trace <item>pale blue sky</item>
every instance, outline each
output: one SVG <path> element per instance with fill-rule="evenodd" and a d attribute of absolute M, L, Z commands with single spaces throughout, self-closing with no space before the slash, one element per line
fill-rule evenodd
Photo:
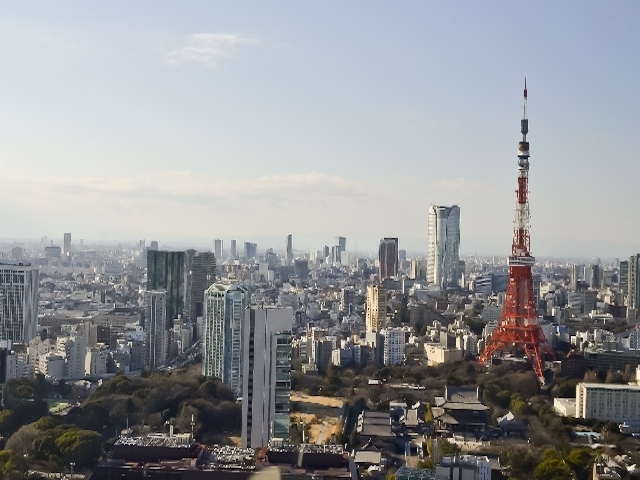
<path fill-rule="evenodd" d="M 426 250 L 428 203 L 461 205 L 462 251 L 507 254 L 511 239 L 523 76 L 528 74 L 531 160 L 532 251 L 538 255 L 626 256 L 640 250 L 640 160 L 636 143 L 640 105 L 636 88 L 640 74 L 639 2 L 470 2 L 152 2 L 4 2 L 0 6 L 0 163 L 3 173 L 2 238 L 60 237 L 65 230 L 88 240 L 150 239 L 204 243 L 216 237 L 258 241 L 260 248 L 293 232 L 295 249 L 318 248 L 337 235 L 348 236 L 348 247 L 374 248 L 382 236 L 399 236 L 402 249 Z"/>

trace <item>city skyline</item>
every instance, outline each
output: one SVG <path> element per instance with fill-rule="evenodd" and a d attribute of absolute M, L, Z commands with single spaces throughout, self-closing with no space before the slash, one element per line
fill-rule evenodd
<path fill-rule="evenodd" d="M 428 204 L 458 204 L 461 209 L 461 253 L 508 254 L 513 220 L 514 138 L 520 113 L 520 88 L 525 72 L 529 78 L 532 150 L 532 253 L 538 257 L 571 255 L 625 258 L 639 249 L 640 225 L 632 220 L 638 203 L 633 190 L 640 167 L 624 149 L 633 133 L 638 102 L 635 86 L 638 35 L 634 24 L 640 5 L 623 1 L 615 8 L 594 2 L 526 5 L 428 4 L 408 2 L 402 5 L 328 3 L 324 8 L 280 3 L 248 9 L 228 4 L 191 2 L 192 9 L 143 2 L 119 8 L 74 4 L 77 8 L 57 8 L 44 3 L 0 6 L 0 59 L 12 67 L 0 81 L 0 97 L 5 107 L 0 115 L 0 152 L 8 201 L 0 206 L 5 238 L 33 238 L 73 231 L 74 238 L 115 241 L 158 238 L 165 242 L 197 242 L 210 245 L 212 238 L 252 239 L 260 245 L 280 247 L 285 233 L 293 233 L 293 250 L 318 248 L 338 233 L 349 239 L 349 250 L 375 251 L 378 238 L 398 236 L 401 249 L 426 252 Z M 65 215 L 65 225 L 43 205 L 72 208 L 73 215 Z M 372 215 L 386 219 L 383 225 L 364 220 Z M 527 36 L 520 31 L 521 18 L 527 14 Z M 158 222 L 164 216 L 180 217 L 183 222 Z M 602 225 L 618 225 L 614 239 Z M 611 208 L 608 191 L 615 191 L 615 208 Z M 309 218 L 302 230 L 298 218 Z"/>

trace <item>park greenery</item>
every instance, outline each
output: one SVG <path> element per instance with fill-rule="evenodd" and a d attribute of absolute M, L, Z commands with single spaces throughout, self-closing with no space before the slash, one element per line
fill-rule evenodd
<path fill-rule="evenodd" d="M 161 431 L 169 424 L 173 424 L 177 431 L 190 432 L 193 427 L 196 440 L 218 442 L 234 435 L 239 435 L 241 422 L 241 408 L 235 401 L 233 393 L 219 379 L 203 377 L 199 365 L 167 373 L 144 373 L 139 377 L 127 377 L 121 374 L 105 382 L 82 404 L 74 407 L 64 416 L 49 415 L 46 399 L 56 389 L 41 376 L 31 379 L 11 379 L 2 388 L 4 410 L 0 411 L 0 432 L 5 440 L 5 449 L 0 452 L 0 478 L 24 478 L 26 461 L 45 470 L 60 471 L 72 463 L 79 469 L 93 467 L 110 447 L 117 433 L 128 426 L 136 433 L 147 431 Z"/>

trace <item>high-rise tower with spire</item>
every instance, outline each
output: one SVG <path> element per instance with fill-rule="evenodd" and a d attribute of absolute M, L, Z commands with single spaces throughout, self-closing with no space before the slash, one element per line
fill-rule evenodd
<path fill-rule="evenodd" d="M 511 256 L 508 260 L 509 270 L 509 281 L 501 318 L 480 357 L 479 362 L 485 364 L 498 352 L 521 350 L 529 359 L 537 376 L 543 378 L 545 355 L 553 356 L 553 352 L 548 343 L 540 326 L 533 291 L 532 268 L 536 260 L 530 253 L 529 207 L 528 190 L 529 156 L 527 105 L 527 88 L 525 79 L 523 117 L 521 121 L 522 138 L 518 147 L 518 182 L 515 224 Z"/>

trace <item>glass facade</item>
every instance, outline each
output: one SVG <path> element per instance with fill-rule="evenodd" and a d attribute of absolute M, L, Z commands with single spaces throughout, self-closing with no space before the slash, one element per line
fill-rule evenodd
<path fill-rule="evenodd" d="M 185 281 L 185 252 L 178 252 L 147 250 L 147 290 L 162 290 L 166 291 L 167 297 L 167 309 L 166 314 L 167 328 L 173 328 L 173 322 L 178 315 L 182 315 L 184 307 Z"/>

